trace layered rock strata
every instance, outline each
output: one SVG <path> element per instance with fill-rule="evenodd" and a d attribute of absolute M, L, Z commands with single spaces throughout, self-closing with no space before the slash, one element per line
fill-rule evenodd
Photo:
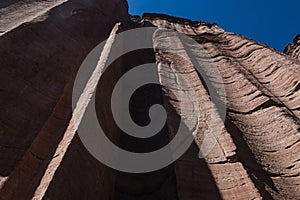
<path fill-rule="evenodd" d="M 0 199 L 31 199 L 52 159 L 70 119 L 72 111 L 72 92 L 74 81 L 79 67 L 86 56 L 97 44 L 106 39 L 115 23 L 121 22 L 122 30 L 151 26 L 159 28 L 152 34 L 153 50 L 134 52 L 118 59 L 104 75 L 100 82 L 96 96 L 96 107 L 99 120 L 113 142 L 128 150 L 137 152 L 152 151 L 168 143 L 176 134 L 179 121 L 183 120 L 187 127 L 193 131 L 194 142 L 189 149 L 178 161 L 164 169 L 148 174 L 134 174 L 117 172 L 105 166 L 90 155 L 77 136 L 73 140 L 49 187 L 43 188 L 45 193 L 44 199 L 217 199 L 297 199 L 300 195 L 298 188 L 300 184 L 300 86 L 299 37 L 295 37 L 294 44 L 288 46 L 283 54 L 243 36 L 227 32 L 215 24 L 199 22 L 158 14 L 146 14 L 142 17 L 130 17 L 127 12 L 128 7 L 126 1 L 81 1 L 77 0 L 63 1 L 35 1 L 11 1 L 0 7 L 0 61 L 1 65 L 0 82 Z M 148 62 L 155 62 L 157 66 L 157 76 L 163 87 L 149 86 L 143 88 L 133 97 L 131 112 L 133 119 L 140 125 L 148 124 L 147 111 L 152 104 L 159 103 L 165 106 L 168 116 L 166 125 L 157 137 L 144 141 L 131 138 L 118 129 L 111 114 L 109 97 L 117 80 L 127 71 L 133 67 Z M 203 158 L 198 158 L 206 134 L 212 135 L 217 141 L 213 149 Z M 225 95 L 216 102 L 212 96 L 220 87 L 224 87 Z M 215 78 L 208 68 L 210 64 L 214 65 L 222 79 Z M 194 40 L 198 45 L 191 43 L 179 34 L 184 35 Z M 171 46 L 173 52 L 164 51 L 163 46 Z M 196 126 L 190 127 L 198 111 Z M 221 111 L 219 105 L 226 107 L 227 113 Z M 183 109 L 185 116 L 180 120 Z M 147 181 L 153 178 L 153 184 Z"/>

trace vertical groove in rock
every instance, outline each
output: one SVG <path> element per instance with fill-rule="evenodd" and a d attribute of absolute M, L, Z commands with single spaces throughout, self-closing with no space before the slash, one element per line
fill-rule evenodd
<path fill-rule="evenodd" d="M 174 171 L 174 167 L 171 163 L 170 165 L 162 169 L 153 172 L 134 174 L 136 173 L 117 172 L 115 188 L 115 200 L 136 200 L 159 199 L 174 200 L 178 199 L 176 188 L 176 179 Z M 160 85 L 149 84 L 141 87 L 134 93 L 130 100 L 129 111 L 130 109 L 130 114 L 134 122 L 140 126 L 145 126 L 150 122 L 148 113 L 151 106 L 155 104 L 162 104 L 162 94 Z M 155 136 L 148 138 L 136 138 L 131 136 L 127 133 L 121 132 L 120 136 L 119 145 L 121 148 L 131 152 L 144 153 L 155 151 L 163 147 L 169 143 L 169 137 L 167 128 L 163 127 Z M 122 69 L 124 75 L 132 69 L 141 65 L 149 63 L 155 63 L 155 52 L 151 49 L 140 49 L 121 56 L 123 61 L 118 67 Z M 150 39 L 151 43 L 152 33 L 148 33 L 150 34 L 149 38 L 142 38 L 145 39 Z M 126 44 L 124 44 L 123 48 L 126 48 Z M 156 73 L 156 77 L 158 80 L 157 71 Z"/>
<path fill-rule="evenodd" d="M 234 160 L 236 148 L 230 136 L 223 125 L 223 122 L 214 104 L 211 100 L 195 68 L 198 65 L 204 67 L 203 63 L 197 59 L 198 54 L 191 55 L 201 50 L 194 46 L 187 46 L 190 44 L 183 44 L 179 35 L 166 31 L 158 31 L 154 37 L 154 46 L 157 52 L 157 59 L 159 63 L 159 73 L 161 82 L 164 87 L 166 98 L 166 103 L 171 105 L 168 107 L 173 107 L 189 129 L 195 129 L 194 134 L 195 140 L 201 152 L 201 146 L 206 137 L 210 137 L 215 138 L 216 143 L 212 150 L 206 155 L 204 160 L 197 159 L 197 153 L 193 155 L 192 150 L 188 151 L 189 156 L 184 156 L 176 162 L 177 167 L 176 170 L 179 198 L 184 199 L 215 198 L 221 197 L 225 199 L 241 198 L 246 199 L 261 199 L 260 195 L 241 163 Z M 173 123 L 181 119 L 174 120 L 176 114 L 168 123 L 170 134 L 174 137 L 176 130 Z M 218 188 L 218 193 L 210 191 L 205 184 L 205 181 L 213 182 L 215 186 L 209 188 Z M 212 177 L 205 176 L 205 173 L 199 172 L 208 170 Z M 189 127 L 194 123 L 189 120 L 198 120 L 195 127 Z M 165 52 L 163 48 L 168 46 L 171 52 Z M 206 164 L 198 166 L 202 162 Z M 191 174 L 185 172 L 190 170 Z M 216 196 L 211 196 L 213 192 Z M 199 192 L 191 192 L 195 190 Z M 219 135 L 213 135 L 219 133 Z"/>

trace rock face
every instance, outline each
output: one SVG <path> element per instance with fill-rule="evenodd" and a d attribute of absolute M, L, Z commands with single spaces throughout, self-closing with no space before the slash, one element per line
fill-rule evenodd
<path fill-rule="evenodd" d="M 124 0 L 82 1 L 77 0 L 37 1 L 23 0 L 25 1 L 8 1 L 0 7 L 0 61 L 1 65 L 0 82 L 0 199 L 31 199 L 40 191 L 36 190 L 50 161 L 55 158 L 54 153 L 69 122 L 72 111 L 72 92 L 75 76 L 82 62 L 89 52 L 100 42 L 106 39 L 115 23 L 122 22 L 122 30 L 151 26 L 159 29 L 152 34 L 153 50 L 144 50 L 128 54 L 119 58 L 101 78 L 96 96 L 96 108 L 99 119 L 113 142 L 125 149 L 136 152 L 146 152 L 158 149 L 167 144 L 176 134 L 180 114 L 183 109 L 187 111 L 185 117 L 188 125 L 195 109 L 201 112 L 194 134 L 195 142 L 182 157 L 173 164 L 163 169 L 151 173 L 133 174 L 114 171 L 97 161 L 85 148 L 77 136 L 73 140 L 49 187 L 42 189 L 45 194 L 44 199 L 215 199 L 296 199 L 300 197 L 300 92 L 299 36 L 295 38 L 293 45 L 288 45 L 285 51 L 285 55 L 243 36 L 227 32 L 215 24 L 199 22 L 158 14 L 145 14 L 141 17 L 130 17 L 127 12 L 127 4 Z M 131 108 L 132 119 L 140 125 L 148 124 L 147 112 L 150 106 L 157 103 L 164 105 L 168 115 L 166 125 L 157 136 L 146 140 L 140 140 L 129 136 L 121 132 L 115 123 L 110 110 L 110 97 L 115 84 L 123 74 L 136 66 L 151 62 L 157 63 L 157 73 L 159 81 L 167 87 L 145 86 L 132 97 Z M 202 159 L 197 158 L 205 134 L 216 131 L 220 129 L 222 133 L 216 136 L 217 143 L 209 154 Z M 225 123 L 208 87 L 216 89 L 221 85 L 226 90 L 226 100 L 221 102 L 227 107 Z M 199 49 L 176 34 L 164 34 L 166 29 L 176 31 L 191 38 L 202 46 L 208 56 L 204 57 L 199 54 Z M 213 63 L 221 75 L 222 83 L 213 78 L 205 68 L 203 63 Z M 160 47 L 166 45 L 172 46 L 174 53 L 163 51 Z M 211 78 L 211 85 L 204 81 L 203 74 Z M 189 98 L 182 96 L 180 91 L 185 91 Z M 201 73 L 195 71 L 197 67 L 201 69 Z M 185 107 L 180 107 L 178 102 L 182 103 Z"/>
<path fill-rule="evenodd" d="M 62 136 L 70 118 L 72 110 L 72 87 L 78 69 L 86 55 L 100 42 L 107 38 L 114 24 L 120 21 L 124 23 L 128 22 L 127 5 L 125 1 L 88 1 L 72 0 L 70 1 L 21 1 L 15 2 L 1 9 L 1 31 L 5 34 L 0 37 L 1 71 L 1 106 L 0 123 L 1 141 L 0 180 L 1 184 L 0 199 L 30 199 L 34 192 Z M 60 178 L 53 181 L 54 187 L 47 189 L 47 197 L 51 198 L 72 199 L 76 197 L 80 199 L 92 199 L 100 195 L 107 200 L 113 191 L 113 177 L 107 168 L 102 165 L 87 152 L 79 140 L 75 138 L 64 161 L 64 166 L 58 173 L 65 174 Z M 90 184 L 89 189 L 84 192 L 77 188 Z M 80 170 L 92 172 L 88 174 L 81 173 Z M 21 13 L 25 14 L 26 18 L 17 16 Z M 94 177 L 103 177 L 98 179 Z"/>
<path fill-rule="evenodd" d="M 297 35 L 294 39 L 294 44 L 290 44 L 285 48 L 284 53 L 285 53 L 296 59 L 299 59 L 300 57 L 300 35 Z"/>

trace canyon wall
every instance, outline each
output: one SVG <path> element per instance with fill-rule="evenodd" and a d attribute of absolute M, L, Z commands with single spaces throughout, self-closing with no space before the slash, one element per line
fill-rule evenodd
<path fill-rule="evenodd" d="M 120 21 L 124 23 L 128 22 L 127 5 L 126 1 L 88 1 L 73 0 L 69 1 L 21 1 L 15 2 L 0 10 L 2 35 L 0 39 L 1 69 L 1 100 L 0 125 L 1 135 L 0 168 L 1 184 L 0 199 L 31 199 L 36 188 L 49 162 L 54 155 L 55 150 L 64 132 L 70 118 L 72 110 L 72 90 L 77 71 L 82 62 L 89 52 L 100 42 L 106 39 L 115 23 Z M 100 195 L 107 200 L 112 193 L 113 188 L 113 177 L 110 170 L 101 164 L 86 151 L 79 139 L 75 138 L 63 162 L 64 167 L 58 171 L 58 175 L 46 194 L 51 199 L 59 197 L 63 199 L 71 199 L 75 197 L 81 199 L 92 199 Z M 82 171 L 91 171 L 90 175 L 80 172 Z M 90 187 L 83 187 L 83 185 L 90 185 Z"/>
<path fill-rule="evenodd" d="M 0 98 L 0 199 L 32 199 L 46 169 L 51 168 L 49 164 L 69 122 L 72 112 L 72 90 L 77 71 L 87 54 L 98 44 L 107 38 L 115 23 L 121 22 L 121 31 L 145 27 L 157 27 L 157 31 L 151 35 L 153 49 L 133 52 L 120 58 L 113 63 L 100 81 L 96 96 L 96 108 L 99 120 L 113 142 L 130 151 L 139 152 L 152 151 L 167 144 L 176 134 L 182 109 L 186 111 L 185 122 L 187 127 L 194 115 L 195 109 L 200 111 L 194 134 L 194 142 L 188 150 L 179 160 L 167 167 L 152 173 L 136 174 L 118 172 L 105 166 L 95 159 L 85 148 L 77 135 L 73 140 L 49 187 L 42 189 L 45 194 L 44 199 L 213 199 L 297 199 L 300 195 L 298 188 L 300 184 L 300 89 L 299 37 L 295 38 L 294 43 L 287 46 L 284 54 L 243 36 L 225 31 L 216 24 L 173 17 L 161 14 L 145 14 L 141 17 L 129 16 L 127 3 L 122 0 L 92 0 L 84 1 L 74 0 L 38 1 L 25 0 L 21 1 L 8 1 L 0 6 Z M 132 117 L 139 125 L 146 125 L 148 120 L 147 112 L 152 104 L 161 103 L 166 109 L 168 117 L 165 127 L 158 135 L 145 141 L 129 137 L 120 130 L 115 123 L 110 110 L 110 97 L 114 86 L 119 78 L 126 72 L 134 67 L 146 63 L 157 63 L 157 77 L 164 87 L 146 86 L 136 93 L 132 100 L 131 111 Z M 202 159 L 197 158 L 205 135 L 209 132 L 213 133 L 221 129 L 220 134 L 215 136 L 217 141 L 211 152 Z M 224 87 L 226 95 L 219 103 L 227 108 L 226 114 L 222 112 L 212 97 L 219 87 Z M 213 64 L 221 75 L 221 80 L 210 75 L 208 64 Z M 200 46 L 195 46 L 183 37 L 167 30 L 175 31 L 194 40 Z M 162 46 L 171 46 L 174 52 L 164 52 Z M 198 52 L 206 51 L 206 57 Z"/>

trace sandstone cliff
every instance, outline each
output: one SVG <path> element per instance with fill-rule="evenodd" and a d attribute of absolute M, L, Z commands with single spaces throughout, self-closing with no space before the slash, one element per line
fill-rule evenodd
<path fill-rule="evenodd" d="M 77 136 L 73 140 L 49 187 L 43 189 L 45 193 L 44 199 L 252 199 L 299 199 L 300 171 L 300 152 L 299 148 L 300 122 L 300 89 L 299 37 L 295 37 L 295 44 L 288 46 L 283 54 L 243 36 L 227 32 L 215 24 L 199 22 L 158 14 L 145 14 L 141 17 L 130 17 L 127 12 L 127 4 L 124 0 L 102 1 L 93 0 L 87 1 L 72 0 L 50 1 L 12 1 L 0 8 L 0 61 L 1 65 L 0 82 L 0 199 L 32 199 L 46 169 L 51 168 L 49 164 L 69 122 L 72 110 L 71 96 L 75 77 L 79 67 L 86 56 L 98 43 L 106 39 L 116 22 L 122 22 L 122 30 L 151 26 L 173 30 L 185 34 L 199 43 L 210 57 L 200 57 L 197 48 L 175 35 L 163 35 L 158 31 L 151 36 L 153 40 L 153 49 L 133 52 L 118 59 L 103 76 L 98 87 L 96 109 L 111 139 L 125 149 L 137 152 L 145 152 L 160 148 L 169 142 L 175 135 L 181 109 L 187 109 L 186 118 L 190 119 L 195 105 L 201 112 L 194 143 L 184 155 L 172 165 L 152 173 L 136 174 L 117 172 L 103 165 L 89 154 Z M 157 136 L 146 141 L 138 140 L 123 134 L 116 126 L 110 110 L 110 97 L 114 85 L 123 73 L 139 65 L 156 61 L 158 79 L 167 87 L 147 86 L 136 94 L 132 100 L 132 118 L 142 125 L 148 120 L 145 114 L 151 105 L 157 103 L 163 104 L 167 108 L 168 117 L 166 125 Z M 225 87 L 227 112 L 223 124 L 222 115 L 213 101 L 201 74 L 194 69 L 203 63 L 214 63 L 221 75 Z M 209 123 L 221 128 L 221 134 L 217 136 L 217 145 L 205 158 L 199 159 L 198 154 L 204 134 L 208 131 Z M 173 43 L 176 54 L 161 51 L 160 46 Z M 179 88 L 194 94 L 188 98 L 176 99 L 180 92 Z M 218 88 L 221 83 L 212 81 L 211 88 Z M 183 102 L 185 108 L 178 107 L 178 101 Z M 211 111 L 215 117 L 211 119 Z"/>

